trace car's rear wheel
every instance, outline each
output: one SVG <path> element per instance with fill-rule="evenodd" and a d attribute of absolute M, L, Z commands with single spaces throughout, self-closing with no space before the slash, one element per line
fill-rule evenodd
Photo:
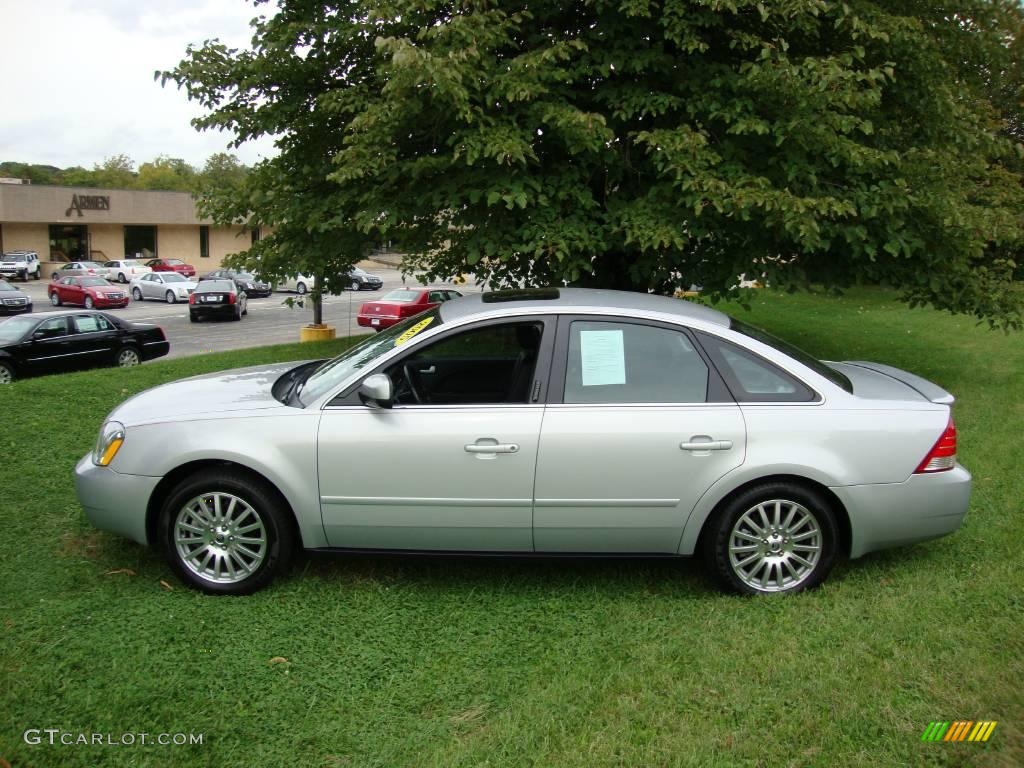
<path fill-rule="evenodd" d="M 61 300 L 56 292 L 50 294 L 50 301 L 53 306 L 61 306 Z"/>
<path fill-rule="evenodd" d="M 132 290 L 132 295 L 134 300 L 138 301 L 142 301 L 143 297 L 141 290 L 137 287 Z"/>
<path fill-rule="evenodd" d="M 818 491 L 790 482 L 776 482 L 750 487 L 719 508 L 711 520 L 704 541 L 704 556 L 709 569 L 723 585 L 734 591 L 749 594 L 800 592 L 820 585 L 832 570 L 838 550 L 838 528 L 829 502 Z"/>
<path fill-rule="evenodd" d="M 8 363 L 4 362 L 0 362 L 0 385 L 11 383 L 15 378 L 14 368 Z"/>
<path fill-rule="evenodd" d="M 165 294 L 165 299 L 166 303 L 170 304 L 174 304 L 176 301 L 176 297 L 173 291 L 168 290 Z"/>
<path fill-rule="evenodd" d="M 123 273 L 119 273 L 117 278 L 119 283 L 124 284 L 126 284 L 128 281 L 125 274 Z"/>
<path fill-rule="evenodd" d="M 130 347 L 124 347 L 119 352 L 117 356 L 117 366 L 124 368 L 137 366 L 141 364 L 141 359 L 137 349 Z"/>
<path fill-rule="evenodd" d="M 183 581 L 205 592 L 216 594 L 248 594 L 265 586 L 288 565 L 295 540 L 290 516 L 271 487 L 259 479 L 229 470 L 209 469 L 200 471 L 181 482 L 169 496 L 162 510 L 159 527 L 162 545 L 170 566 Z"/>
<path fill-rule="evenodd" d="M 94 309 L 94 302 L 91 296 L 86 296 L 84 303 L 84 307 L 87 309 Z"/>

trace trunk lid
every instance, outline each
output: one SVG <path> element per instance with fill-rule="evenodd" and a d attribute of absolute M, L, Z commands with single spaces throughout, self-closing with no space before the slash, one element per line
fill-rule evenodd
<path fill-rule="evenodd" d="M 952 405 L 955 399 L 953 395 L 936 384 L 912 373 L 889 365 L 865 361 L 846 361 L 838 363 L 828 363 L 831 367 L 843 373 L 853 384 L 855 396 L 867 399 L 922 401 L 945 405 Z"/>

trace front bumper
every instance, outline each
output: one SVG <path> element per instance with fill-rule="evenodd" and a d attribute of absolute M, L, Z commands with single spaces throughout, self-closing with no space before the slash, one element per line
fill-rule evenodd
<path fill-rule="evenodd" d="M 127 295 L 124 297 L 119 299 L 97 298 L 93 299 L 95 308 L 120 308 L 127 307 L 130 301 L 129 297 Z"/>
<path fill-rule="evenodd" d="M 31 302 L 20 305 L 8 305 L 0 303 L 0 315 L 6 315 L 27 313 L 32 312 L 33 306 Z"/>
<path fill-rule="evenodd" d="M 960 527 L 968 509 L 971 486 L 971 474 L 959 464 L 952 470 L 940 473 L 912 475 L 906 482 L 898 483 L 831 487 L 848 512 L 851 525 L 851 538 L 850 557 L 855 558 L 876 550 L 919 542 L 950 534 Z"/>
<path fill-rule="evenodd" d="M 88 520 L 94 527 L 126 537 L 144 545 L 149 543 L 146 528 L 146 516 L 149 499 L 161 478 L 117 473 L 109 468 L 99 467 L 93 463 L 91 454 L 87 454 L 78 463 L 75 469 L 75 481 L 76 493 Z"/>

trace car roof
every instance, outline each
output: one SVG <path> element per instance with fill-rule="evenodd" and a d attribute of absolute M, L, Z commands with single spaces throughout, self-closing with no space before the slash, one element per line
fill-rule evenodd
<path fill-rule="evenodd" d="M 488 293 L 473 293 L 443 303 L 440 308 L 442 320 L 448 322 L 473 315 L 493 313 L 503 310 L 521 309 L 526 310 L 544 309 L 557 313 L 592 310 L 608 310 L 609 314 L 635 311 L 673 315 L 686 320 L 695 320 L 729 328 L 730 318 L 724 313 L 686 300 L 652 294 L 600 289 L 568 288 L 542 289 L 558 295 L 551 298 L 538 296 L 539 291 L 522 290 L 520 298 L 515 291 L 502 292 L 502 300 L 485 302 L 484 298 Z"/>

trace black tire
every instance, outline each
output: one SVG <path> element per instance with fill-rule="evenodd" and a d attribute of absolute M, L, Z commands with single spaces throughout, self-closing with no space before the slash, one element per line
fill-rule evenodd
<path fill-rule="evenodd" d="M 136 287 L 132 289 L 132 296 L 135 301 L 143 301 L 143 296 L 140 288 Z"/>
<path fill-rule="evenodd" d="M 194 323 L 198 322 L 198 317 L 193 314 L 191 312 L 189 316 L 190 322 Z"/>
<path fill-rule="evenodd" d="M 10 363 L 4 361 L 0 361 L 0 385 L 9 383 L 13 381 L 17 378 L 14 368 Z"/>
<path fill-rule="evenodd" d="M 62 302 L 58 294 L 55 292 L 50 294 L 50 301 L 53 306 L 61 306 Z"/>
<path fill-rule="evenodd" d="M 117 279 L 119 283 L 123 284 L 127 284 L 128 282 L 127 278 L 124 273 L 119 273 Z"/>
<path fill-rule="evenodd" d="M 361 288 L 361 283 L 357 281 L 353 280 L 349 288 L 353 291 L 359 291 Z"/>
<path fill-rule="evenodd" d="M 124 368 L 135 367 L 141 365 L 142 359 L 138 349 L 131 345 L 127 345 L 119 349 L 114 359 L 115 366 Z"/>
<path fill-rule="evenodd" d="M 211 468 L 199 471 L 180 482 L 168 496 L 161 511 L 158 523 L 158 537 L 159 545 L 172 570 L 185 584 L 210 594 L 249 594 L 266 586 L 279 574 L 285 570 L 291 558 L 296 540 L 293 520 L 271 485 L 258 478 L 232 469 Z M 234 581 L 218 581 L 200 574 L 185 564 L 184 556 L 179 553 L 175 528 L 179 515 L 187 515 L 186 509 L 192 506 L 188 503 L 199 498 L 210 499 L 213 494 L 230 494 L 248 505 L 255 517 L 247 516 L 244 520 L 257 519 L 263 526 L 263 538 L 262 559 L 249 575 Z M 196 552 L 206 548 L 201 538 L 196 540 Z M 218 530 L 214 529 L 203 534 L 212 538 Z"/>
<path fill-rule="evenodd" d="M 169 289 L 165 294 L 165 302 L 168 304 L 174 304 L 178 301 L 174 292 Z"/>
<path fill-rule="evenodd" d="M 91 296 L 86 296 L 84 303 L 84 307 L 90 310 L 94 308 L 94 302 Z"/>
<path fill-rule="evenodd" d="M 839 531 L 831 504 L 820 492 L 799 484 L 779 481 L 763 483 L 749 488 L 723 503 L 708 520 L 703 537 L 703 555 L 708 572 L 726 589 L 743 594 L 794 593 L 816 588 L 825 580 L 835 564 L 839 545 Z M 764 531 L 765 539 L 749 526 L 749 521 L 740 522 L 749 512 Z M 754 546 L 754 551 L 730 554 L 730 546 L 735 540 L 735 546 Z M 784 524 L 792 509 L 793 515 L 789 528 L 775 522 Z M 809 567 L 794 559 L 794 555 L 813 565 Z M 753 558 L 751 565 L 742 565 L 747 558 Z M 819 547 L 815 561 L 812 546 Z M 802 519 L 809 520 L 805 524 L 795 525 Z"/>

